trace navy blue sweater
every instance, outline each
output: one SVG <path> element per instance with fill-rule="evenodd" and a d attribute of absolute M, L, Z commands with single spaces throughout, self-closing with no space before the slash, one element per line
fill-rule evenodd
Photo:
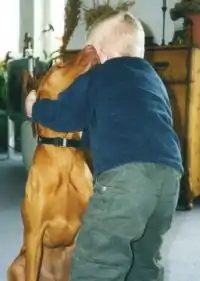
<path fill-rule="evenodd" d="M 173 125 L 170 105 L 167 92 L 161 80 L 149 63 L 143 59 L 124 57 L 112 59 L 103 64 L 100 64 L 78 78 L 75 81 L 68 89 L 61 93 L 56 101 L 44 99 L 36 102 L 33 108 L 33 120 L 56 131 L 69 131 L 86 130 L 90 131 L 84 135 L 84 139 L 90 144 L 94 167 L 94 171 L 96 175 L 110 169 L 124 164 L 133 162 L 156 163 L 167 165 L 183 173 L 182 162 L 179 143 L 177 136 L 173 129 Z"/>

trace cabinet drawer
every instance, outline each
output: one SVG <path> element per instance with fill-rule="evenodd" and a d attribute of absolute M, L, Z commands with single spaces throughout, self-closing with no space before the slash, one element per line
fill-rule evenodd
<path fill-rule="evenodd" d="M 181 83 L 188 82 L 188 75 L 190 70 L 189 63 L 190 49 L 170 49 L 162 48 L 164 49 L 154 48 L 156 49 L 148 50 L 146 52 L 146 58 L 151 64 L 157 72 L 160 75 L 162 79 L 168 82 L 177 82 Z"/>

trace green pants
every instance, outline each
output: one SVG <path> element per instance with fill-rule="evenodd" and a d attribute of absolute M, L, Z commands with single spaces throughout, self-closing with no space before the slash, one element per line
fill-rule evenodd
<path fill-rule="evenodd" d="M 180 174 L 172 168 L 165 166 L 153 164 L 136 163 L 122 166 L 106 172 L 100 175 L 97 180 L 94 187 L 95 192 L 90 202 L 82 223 L 80 231 L 77 237 L 77 248 L 72 258 L 71 271 L 71 281 L 164 281 L 164 276 L 163 269 L 160 264 L 161 257 L 160 250 L 162 244 L 163 236 L 170 228 L 177 202 L 179 191 Z"/>

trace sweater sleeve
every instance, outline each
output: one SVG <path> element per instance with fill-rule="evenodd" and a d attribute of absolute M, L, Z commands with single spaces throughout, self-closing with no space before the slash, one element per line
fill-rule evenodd
<path fill-rule="evenodd" d="M 76 131 L 80 131 L 87 127 L 89 123 L 91 117 L 92 111 L 92 107 L 91 103 L 89 99 L 90 83 L 90 75 L 87 73 L 80 76 L 64 91 L 60 93 L 57 100 L 43 99 L 36 101 L 33 107 L 32 113 L 32 117 L 33 121 L 38 123 L 55 131 L 61 132 Z"/>

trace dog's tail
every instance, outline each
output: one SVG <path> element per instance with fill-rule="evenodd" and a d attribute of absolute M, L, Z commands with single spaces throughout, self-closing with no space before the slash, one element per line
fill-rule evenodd
<path fill-rule="evenodd" d="M 38 229 L 34 231 L 29 232 L 25 238 L 26 251 L 25 253 L 26 257 L 26 261 L 25 270 L 26 281 L 37 281 L 39 277 L 41 267 L 43 252 L 43 237 L 45 230 L 48 226 L 48 222 L 46 222 L 42 227 L 41 229 Z"/>

